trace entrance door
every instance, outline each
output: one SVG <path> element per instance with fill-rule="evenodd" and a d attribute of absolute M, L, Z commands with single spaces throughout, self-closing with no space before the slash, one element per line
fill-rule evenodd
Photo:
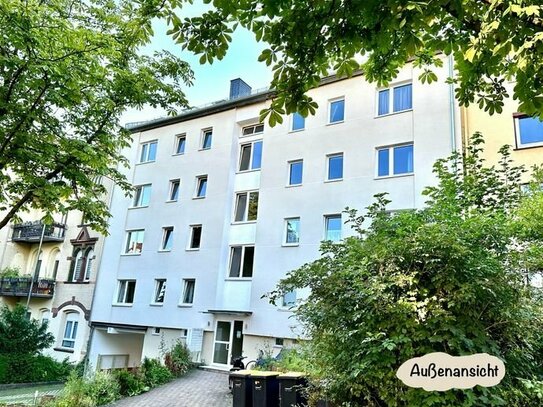
<path fill-rule="evenodd" d="M 229 357 L 231 334 L 231 328 L 232 322 L 228 321 L 217 321 L 217 325 L 216 329 L 215 338 L 213 359 L 213 363 L 226 365 L 229 364 Z"/>
<path fill-rule="evenodd" d="M 232 342 L 231 352 L 232 358 L 242 356 L 243 344 L 243 321 L 234 321 L 234 328 Z"/>

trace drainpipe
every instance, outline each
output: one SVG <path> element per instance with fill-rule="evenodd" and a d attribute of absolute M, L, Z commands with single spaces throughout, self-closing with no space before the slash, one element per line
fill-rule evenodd
<path fill-rule="evenodd" d="M 450 143 L 452 152 L 456 151 L 456 133 L 455 110 L 454 83 L 449 84 L 449 92 L 450 114 Z M 452 54 L 450 54 L 448 60 L 449 58 L 449 77 L 453 79 L 454 69 L 454 63 Z"/>
<path fill-rule="evenodd" d="M 45 224 L 46 223 L 42 222 L 42 229 L 37 255 L 36 262 L 33 275 L 29 289 L 27 297 L 26 308 L 26 312 L 28 312 L 31 295 L 34 284 L 34 280 L 37 280 L 39 276 L 39 271 L 38 266 L 40 259 L 41 251 L 44 237 L 45 229 Z"/>

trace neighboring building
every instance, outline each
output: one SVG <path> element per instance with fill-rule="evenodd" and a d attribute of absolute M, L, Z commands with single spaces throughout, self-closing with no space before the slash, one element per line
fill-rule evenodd
<path fill-rule="evenodd" d="M 543 165 L 543 122 L 536 118 L 530 117 L 517 110 L 518 103 L 511 98 L 504 100 L 503 113 L 490 115 L 475 104 L 461 110 L 462 131 L 463 143 L 468 143 L 470 136 L 477 132 L 481 132 L 485 141 L 483 156 L 488 164 L 498 165 L 499 157 L 498 150 L 505 145 L 513 146 L 511 157 L 515 165 L 524 164 L 528 170 L 535 165 Z M 510 82 L 507 86 L 509 94 L 513 93 L 514 84 Z M 524 181 L 528 182 L 532 171 L 528 171 L 525 175 Z"/>
<path fill-rule="evenodd" d="M 0 230 L 0 270 L 13 267 L 19 271 L 19 277 L 0 277 L 0 303 L 11 307 L 18 303 L 26 306 L 30 292 L 28 311 L 31 317 L 41 321 L 48 320 L 48 329 L 55 337 L 55 341 L 51 348 L 44 352 L 60 360 L 67 358 L 73 362 L 80 362 L 86 356 L 89 333 L 89 322 L 92 299 L 96 278 L 98 258 L 103 244 L 103 238 L 82 224 L 82 212 L 74 211 L 57 219 L 55 223 L 45 226 L 40 221 L 42 214 L 34 210 L 20 215 L 26 222 L 9 225 Z"/>
<path fill-rule="evenodd" d="M 271 305 L 262 295 L 270 291 L 287 272 L 317 258 L 321 240 L 338 240 L 352 234 L 342 211 L 348 206 L 361 210 L 373 202 L 374 193 L 388 192 L 392 211 L 424 206 L 423 188 L 436 182 L 431 168 L 436 159 L 448 156 L 455 147 L 460 128 L 459 110 L 445 81 L 448 70 L 446 58 L 445 67 L 436 70 L 440 80 L 430 86 L 418 82 L 419 70 L 408 65 L 388 89 L 378 89 L 358 75 L 349 79 L 324 78 L 321 86 L 308 92 L 320 106 L 316 114 L 305 119 L 297 114 L 285 118 L 284 123 L 273 128 L 259 122 L 259 112 L 270 104 L 271 92 L 250 93 L 245 85 L 233 80 L 230 99 L 172 117 L 133 126 L 134 142 L 125 152 L 132 166 L 125 174 L 137 189 L 133 198 L 127 198 L 116 188 L 112 195 L 110 236 L 106 239 L 91 318 L 93 332 L 89 363 L 96 369 L 139 365 L 143 357 L 155 357 L 175 340 L 185 340 L 197 359 L 218 367 L 228 367 L 231 355 L 243 354 L 254 359 L 260 349 L 276 349 L 304 336 L 290 309 L 308 293 L 294 292 L 286 295 L 281 304 Z M 244 89 L 245 95 L 236 94 L 236 89 Z"/>

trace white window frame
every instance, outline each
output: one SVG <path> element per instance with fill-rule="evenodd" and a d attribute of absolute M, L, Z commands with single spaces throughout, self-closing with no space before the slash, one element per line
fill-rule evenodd
<path fill-rule="evenodd" d="M 206 197 L 209 183 L 208 175 L 206 174 L 207 175 L 202 175 L 196 176 L 196 182 L 193 199 L 203 199 Z M 198 195 L 198 190 L 199 192 L 201 181 L 202 183 L 205 178 L 206 184 L 206 188 L 205 193 L 201 196 Z"/>
<path fill-rule="evenodd" d="M 301 218 L 299 217 L 290 217 L 284 219 L 282 246 L 299 246 L 300 242 L 301 234 Z M 299 229 L 298 232 L 298 241 L 296 242 L 287 242 L 288 230 L 288 222 L 294 220 L 298 220 Z"/>
<path fill-rule="evenodd" d="M 307 117 L 303 117 L 300 113 L 296 112 L 290 115 L 290 119 L 289 132 L 294 133 L 292 132 L 297 132 L 304 131 L 306 128 L 306 121 Z M 301 116 L 304 120 L 304 125 L 302 128 L 296 129 L 293 128 L 294 124 L 294 115 L 297 114 Z"/>
<path fill-rule="evenodd" d="M 377 147 L 375 151 L 375 178 L 380 179 L 400 177 L 409 176 L 413 175 L 415 170 L 414 157 L 414 142 L 408 142 L 406 143 L 396 144 L 394 145 Z M 404 147 L 407 146 L 413 146 L 413 171 L 399 174 L 394 174 L 394 160 L 395 158 L 394 153 L 394 149 L 398 147 Z M 379 176 L 379 151 L 389 149 L 389 162 L 388 169 L 389 167 L 388 175 Z"/>
<path fill-rule="evenodd" d="M 395 112 L 393 111 L 394 101 L 394 88 L 401 87 L 406 85 L 411 84 L 412 88 L 412 96 L 413 94 L 413 84 L 412 80 L 406 80 L 389 85 L 389 87 L 381 87 L 376 90 L 375 103 L 375 117 L 384 117 L 411 111 L 413 110 L 413 107 Z M 388 113 L 383 114 L 379 115 L 379 93 L 385 90 L 389 90 L 389 100 Z M 413 97 L 411 101 L 411 106 L 413 106 Z"/>
<path fill-rule="evenodd" d="M 294 293 L 294 298 L 295 296 L 294 302 L 295 303 L 291 305 L 285 301 L 285 296 L 284 294 L 281 298 L 281 307 L 285 309 L 292 309 L 296 307 L 297 307 L 298 301 L 298 293 L 296 290 L 293 290 L 288 292 L 289 293 Z"/>
<path fill-rule="evenodd" d="M 162 238 L 160 247 L 159 251 L 164 252 L 169 252 L 171 251 L 173 247 L 174 231 L 174 226 L 166 226 L 162 228 Z M 165 248 L 166 243 L 168 235 L 168 232 L 170 232 L 171 246 L 170 248 Z"/>
<path fill-rule="evenodd" d="M 148 163 L 157 161 L 156 160 L 156 155 L 158 152 L 158 141 L 156 138 L 155 140 L 151 140 L 146 142 L 140 143 L 139 155 L 137 156 L 139 157 L 138 164 Z M 155 158 L 151 160 L 149 158 L 150 147 L 151 143 L 156 145 L 155 150 Z M 142 157 L 144 149 L 144 146 L 147 146 L 146 155 L 145 159 Z"/>
<path fill-rule="evenodd" d="M 165 298 L 165 294 L 167 286 L 167 279 L 163 278 L 154 279 L 155 283 L 151 305 L 157 305 L 161 306 L 164 304 Z M 158 301 L 160 296 L 162 292 L 162 301 Z"/>
<path fill-rule="evenodd" d="M 195 291 L 196 279 L 194 278 L 185 278 L 183 279 L 182 280 L 183 288 L 181 297 L 179 305 L 185 307 L 192 307 L 194 303 Z M 187 293 L 187 289 L 188 289 L 190 283 L 192 283 L 193 287 L 192 288 L 192 301 L 190 302 L 186 302 L 184 301 Z"/>
<path fill-rule="evenodd" d="M 183 134 L 178 134 L 175 136 L 174 151 L 172 155 L 184 155 L 185 153 L 187 144 L 187 140 L 186 133 L 181 133 Z M 178 152 L 179 144 L 181 139 L 184 139 L 184 143 L 183 152 Z"/>
<path fill-rule="evenodd" d="M 343 152 L 339 152 L 337 153 L 327 154 L 326 157 L 326 166 L 325 181 L 328 182 L 333 182 L 342 181 L 344 177 L 344 165 L 345 161 L 344 158 L 344 154 Z M 335 157 L 339 157 L 340 155 L 342 158 L 342 176 L 339 178 L 329 178 L 330 170 L 330 159 Z"/>
<path fill-rule="evenodd" d="M 240 144 L 239 158 L 238 162 L 237 171 L 238 173 L 242 173 L 254 171 L 259 171 L 261 170 L 261 166 L 258 168 L 252 168 L 254 159 L 254 144 L 259 142 L 263 144 L 263 140 L 261 139 L 257 139 L 259 140 L 255 140 L 248 142 Z M 241 168 L 243 152 L 244 147 L 248 147 L 246 146 L 250 146 L 251 149 L 249 162 L 248 164 L 248 168 L 242 170 Z"/>
<path fill-rule="evenodd" d="M 520 119 L 527 118 L 531 117 L 527 115 L 517 115 L 515 116 L 514 117 L 514 123 L 515 135 L 516 147 L 520 149 L 524 149 L 534 147 L 542 147 L 543 145 L 543 141 L 539 142 L 531 143 L 521 143 L 520 125 L 519 123 Z"/>
<path fill-rule="evenodd" d="M 291 160 L 287 162 L 288 166 L 287 177 L 287 181 L 286 185 L 289 187 L 300 186 L 303 184 L 303 172 L 304 164 L 303 166 L 304 160 L 302 159 L 297 159 L 295 160 Z M 302 165 L 302 178 L 300 183 L 298 183 L 294 184 L 290 183 L 292 167 L 293 164 L 298 164 L 296 163 L 301 163 Z"/>
<path fill-rule="evenodd" d="M 200 150 L 203 151 L 209 150 L 212 148 L 213 142 L 213 129 L 211 126 L 210 128 L 206 128 L 201 130 Z M 204 147 L 205 139 L 206 141 L 206 136 L 209 132 L 210 136 L 210 143 L 209 147 Z"/>
<path fill-rule="evenodd" d="M 157 336 L 159 336 L 161 333 L 161 328 L 159 327 L 153 327 L 152 330 L 152 335 Z"/>
<path fill-rule="evenodd" d="M 61 347 L 65 349 L 74 349 L 77 336 L 79 321 L 79 312 L 67 312 L 63 327 L 63 332 L 61 342 Z M 69 322 L 71 322 L 71 326 L 68 333 L 67 331 Z M 64 343 L 70 343 L 67 345 Z"/>
<path fill-rule="evenodd" d="M 130 230 L 126 230 L 126 235 L 124 247 L 122 255 L 140 255 L 143 251 L 143 247 L 145 235 L 145 229 L 128 229 Z M 128 250 L 131 239 L 132 233 L 136 233 L 138 232 L 142 232 L 141 251 L 139 252 L 134 252 L 130 253 Z"/>
<path fill-rule="evenodd" d="M 259 190 L 253 190 L 249 191 L 243 191 L 235 193 L 234 211 L 232 217 L 232 223 L 253 223 L 257 221 L 258 217 L 258 201 L 260 197 Z M 255 219 L 250 220 L 248 219 L 249 211 L 249 205 L 251 194 L 258 194 L 257 201 L 257 214 Z M 236 220 L 236 216 L 238 211 L 239 199 L 242 194 L 247 196 L 243 215 L 242 220 Z"/>
<path fill-rule="evenodd" d="M 93 247 L 92 247 L 88 249 L 87 249 L 85 254 L 86 258 L 85 270 L 84 275 L 84 279 L 85 281 L 89 281 L 92 270 L 93 262 L 96 258 Z"/>
<path fill-rule="evenodd" d="M 179 199 L 180 192 L 181 186 L 180 179 L 173 179 L 169 181 L 168 198 L 166 202 L 177 202 Z M 177 182 L 177 197 L 176 199 L 172 199 L 172 195 L 174 187 L 174 186 Z"/>
<path fill-rule="evenodd" d="M 264 123 L 254 123 L 256 124 L 249 125 L 242 127 L 240 137 L 248 137 L 256 135 L 263 134 L 264 130 Z M 249 129 L 252 129 L 252 132 L 249 134 L 245 134 L 245 131 Z"/>
<path fill-rule="evenodd" d="M 254 264 L 256 250 L 255 249 L 255 245 L 250 244 L 248 245 L 234 245 L 230 246 L 229 265 L 227 272 L 227 280 L 252 280 L 254 273 Z M 248 247 L 253 248 L 253 262 L 251 270 L 251 276 L 247 277 L 243 277 L 243 272 L 245 261 L 246 250 Z M 239 272 L 238 276 L 230 276 L 233 262 L 234 254 L 234 249 L 241 248 L 241 252 Z"/>
<path fill-rule="evenodd" d="M 84 251 L 81 247 L 77 252 L 77 253 L 74 260 L 74 265 L 71 282 L 78 282 L 82 280 L 78 277 L 86 271 L 82 270 L 83 261 L 83 257 Z M 78 270 L 78 262 L 79 264 L 79 273 Z"/>
<path fill-rule="evenodd" d="M 343 233 L 343 227 L 341 227 L 340 232 L 340 236 L 339 240 L 336 241 L 328 239 L 328 220 L 331 218 L 339 218 L 341 226 L 343 226 L 342 217 L 341 213 L 337 213 L 335 214 L 328 214 L 324 215 L 324 235 L 323 240 L 328 241 L 330 241 L 336 243 L 340 241 L 341 241 Z"/>
<path fill-rule="evenodd" d="M 137 287 L 136 280 L 134 279 L 121 279 L 117 280 L 117 288 L 115 292 L 114 302 L 113 305 L 129 306 L 133 305 L 135 299 L 136 285 Z M 134 284 L 134 292 L 132 302 L 127 302 L 126 303 L 128 290 L 127 290 L 129 282 Z M 121 287 L 124 282 L 124 287 L 123 298 L 121 302 L 117 301 L 119 300 L 119 296 L 121 293 Z"/>
<path fill-rule="evenodd" d="M 345 109 L 346 105 L 345 96 L 342 96 L 331 99 L 328 100 L 328 108 L 327 123 L 328 125 L 332 125 L 342 123 L 345 121 L 345 113 L 346 113 Z M 343 101 L 343 107 L 344 105 L 343 112 L 343 119 L 341 120 L 335 121 L 331 121 L 332 117 L 331 118 L 332 110 L 332 104 L 339 101 Z"/>
<path fill-rule="evenodd" d="M 133 199 L 131 208 L 144 208 L 149 206 L 151 198 L 152 190 L 152 184 L 150 183 L 146 183 L 148 184 L 143 184 L 135 186 L 134 187 L 134 199 Z M 141 204 L 142 198 L 144 195 L 143 193 L 145 188 L 149 187 L 149 201 L 147 204 L 143 205 Z M 141 202 L 136 202 L 139 200 Z"/>
<path fill-rule="evenodd" d="M 202 224 L 194 224 L 189 226 L 189 239 L 186 250 L 189 251 L 196 251 L 200 250 L 201 246 L 203 233 L 203 229 Z M 192 242 L 195 228 L 200 228 L 200 241 L 198 247 L 192 247 Z"/>

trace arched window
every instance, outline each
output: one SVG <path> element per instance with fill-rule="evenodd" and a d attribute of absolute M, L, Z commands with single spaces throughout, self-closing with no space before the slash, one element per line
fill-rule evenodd
<path fill-rule="evenodd" d="M 46 278 L 55 279 L 56 279 L 56 273 L 57 275 L 58 268 L 60 261 L 60 251 L 57 249 L 53 249 L 50 254 L 49 256 L 48 265 L 46 271 Z"/>
<path fill-rule="evenodd" d="M 35 275 L 38 276 L 40 275 L 43 256 L 43 251 L 40 251 L 38 256 L 38 252 L 36 249 L 33 254 L 31 258 L 32 258 L 31 264 L 29 266 L 29 274 L 33 276 Z"/>
<path fill-rule="evenodd" d="M 75 257 L 72 276 L 72 281 L 76 282 L 81 280 L 83 269 L 82 271 L 83 261 L 83 250 L 78 250 L 76 255 Z"/>
<path fill-rule="evenodd" d="M 65 322 L 63 338 L 62 343 L 62 347 L 67 348 L 75 348 L 75 342 L 77 334 L 79 315 L 77 312 L 71 312 L 66 314 L 66 318 Z"/>
<path fill-rule="evenodd" d="M 91 275 L 92 269 L 94 263 L 94 259 L 95 255 L 94 254 L 94 250 L 91 248 L 87 250 L 86 255 L 86 262 L 84 279 L 87 281 L 89 280 Z"/>

